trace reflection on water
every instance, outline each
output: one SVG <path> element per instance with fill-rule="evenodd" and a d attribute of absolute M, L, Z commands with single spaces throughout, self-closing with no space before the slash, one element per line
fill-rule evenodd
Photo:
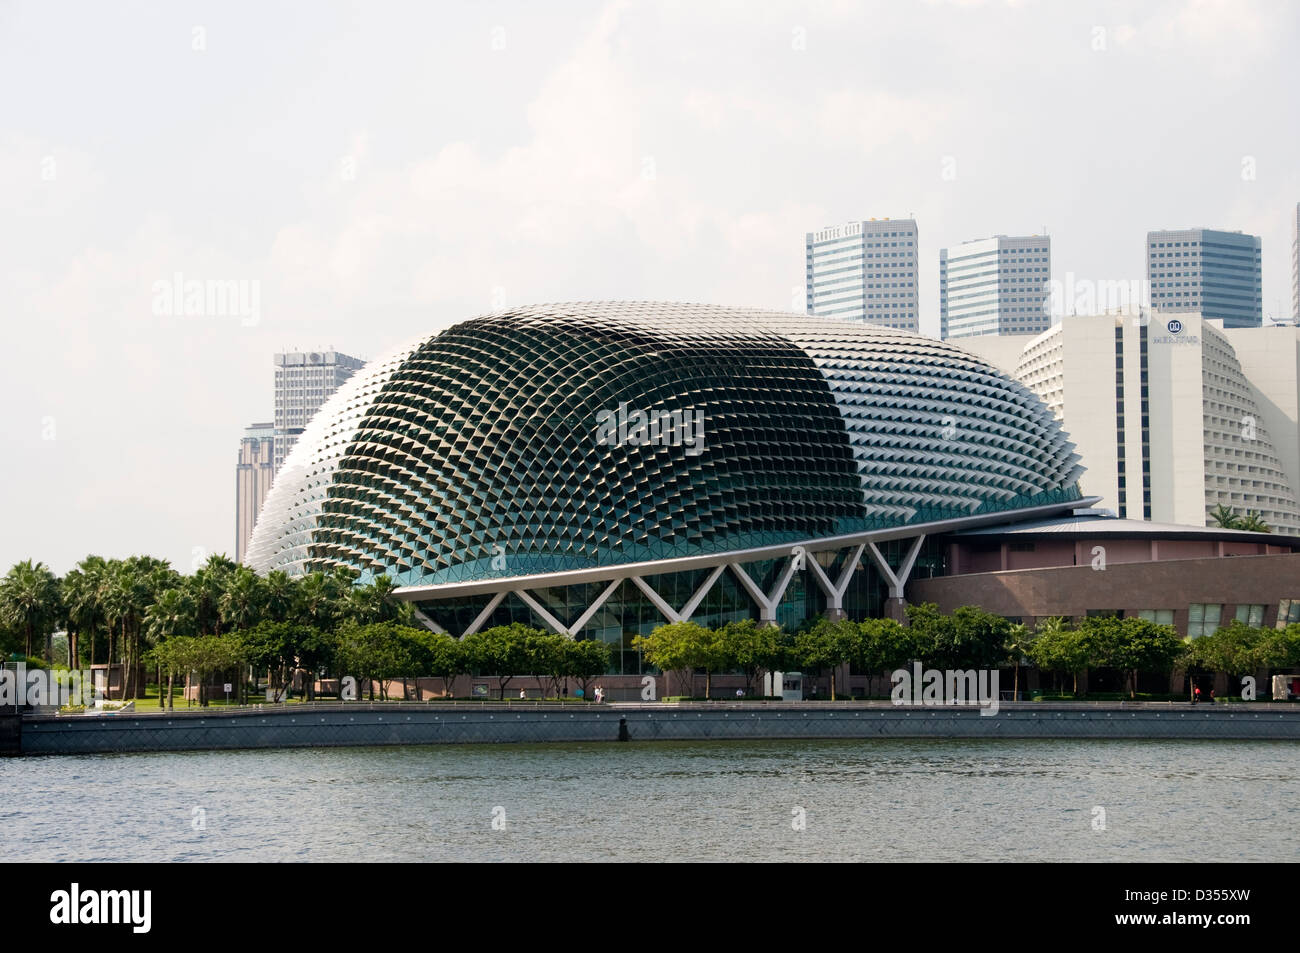
<path fill-rule="evenodd" d="M 468 746 L 173 753 L 11 759 L 0 761 L 0 823 L 11 859 L 135 861 L 142 860 L 551 860 L 1204 860 L 1300 860 L 1300 746 L 1286 742 L 1151 741 L 849 740 Z M 1097 830 L 1098 807 L 1104 808 L 1105 830 Z"/>

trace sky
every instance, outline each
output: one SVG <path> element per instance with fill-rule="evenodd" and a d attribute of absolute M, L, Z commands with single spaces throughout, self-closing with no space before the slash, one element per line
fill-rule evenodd
<path fill-rule="evenodd" d="M 1300 196 L 1300 5 L 1286 2 L 780 2 L 443 2 L 0 3 L 0 446 L 0 570 L 29 557 L 63 573 L 90 552 L 113 558 L 148 552 L 188 572 L 197 560 L 235 548 L 235 463 L 244 426 L 271 419 L 274 352 L 332 347 L 365 359 L 476 314 L 527 303 L 608 299 L 693 301 L 802 311 L 805 232 L 851 220 L 915 216 L 919 225 L 921 332 L 938 335 L 938 250 L 990 234 L 1051 234 L 1054 279 L 1141 280 L 1147 230 L 1202 225 L 1262 236 L 1265 316 L 1289 311 L 1291 225 Z M 191 313 L 166 290 L 180 281 L 233 282 L 248 296 L 212 313 Z"/>

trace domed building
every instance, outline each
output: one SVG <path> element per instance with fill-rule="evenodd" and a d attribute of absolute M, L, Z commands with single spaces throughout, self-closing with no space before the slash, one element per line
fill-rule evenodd
<path fill-rule="evenodd" d="M 246 562 L 259 572 L 281 569 L 296 574 L 342 566 L 392 577 L 426 624 L 459 635 L 512 620 L 619 643 L 664 621 L 690 617 L 708 625 L 748 615 L 793 624 L 820 611 L 862 616 L 894 611 L 910 574 L 934 575 L 944 553 L 925 541 L 936 532 L 1068 513 L 1080 505 L 1078 457 L 1049 410 L 1028 389 L 956 346 L 899 330 L 793 314 L 676 303 L 602 302 L 531 306 L 475 317 L 402 346 L 366 366 L 340 387 L 311 422 L 277 476 L 254 531 Z"/>

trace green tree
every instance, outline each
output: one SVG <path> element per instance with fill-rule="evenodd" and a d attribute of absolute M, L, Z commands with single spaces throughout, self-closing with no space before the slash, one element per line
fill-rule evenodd
<path fill-rule="evenodd" d="M 518 622 L 494 627 L 467 635 L 462 640 L 474 671 L 499 678 L 500 698 L 504 699 L 506 687 L 514 676 L 524 673 L 529 666 L 528 639 L 530 635 L 535 636 L 541 632 Z"/>
<path fill-rule="evenodd" d="M 273 570 L 267 574 L 263 580 L 263 614 L 265 619 L 275 622 L 288 622 L 294 620 L 294 611 L 297 598 L 297 584 L 295 579 L 282 570 Z"/>
<path fill-rule="evenodd" d="M 1270 667 L 1271 651 L 1276 642 L 1270 642 L 1264 631 L 1235 619 L 1208 635 L 1193 639 L 1186 643 L 1186 661 L 1190 668 L 1236 676 L 1248 675 L 1260 668 Z"/>
<path fill-rule="evenodd" d="M 829 673 L 829 685 L 831 701 L 836 700 L 836 688 L 835 673 L 836 668 L 862 655 L 861 643 L 861 631 L 857 624 L 847 619 L 832 620 L 823 616 L 815 620 L 811 626 L 796 634 L 794 645 L 797 662 L 803 671 L 814 671 L 820 674 Z"/>
<path fill-rule="evenodd" d="M 443 680 L 445 697 L 452 694 L 454 681 L 456 677 L 469 671 L 468 656 L 462 643 L 446 633 L 438 633 L 428 632 L 424 638 L 429 656 L 429 670 L 430 674 Z"/>
<path fill-rule="evenodd" d="M 183 588 L 172 588 L 160 592 L 156 599 L 145 611 L 144 626 L 150 641 L 156 648 L 171 639 L 183 636 L 193 636 L 197 630 L 196 610 L 190 592 Z M 169 708 L 173 689 L 173 672 L 169 670 L 167 686 Z M 159 685 L 161 690 L 163 667 L 160 661 L 159 666 Z"/>
<path fill-rule="evenodd" d="M 265 583 L 247 566 L 238 566 L 225 577 L 223 590 L 218 598 L 218 611 L 223 626 L 229 630 L 245 630 L 257 624 L 263 617 L 266 603 Z"/>
<path fill-rule="evenodd" d="M 584 698 L 590 698 L 589 682 L 606 674 L 610 666 L 612 648 L 610 644 L 598 639 L 587 639 L 579 641 L 570 641 L 566 648 L 566 675 L 578 679 Z"/>
<path fill-rule="evenodd" d="M 28 559 L 14 565 L 0 582 L 0 612 L 7 624 L 23 634 L 24 655 L 32 656 L 35 641 L 39 640 L 43 657 L 48 661 L 50 654 L 50 641 L 55 625 L 61 614 L 60 590 L 58 580 L 45 564 Z"/>
<path fill-rule="evenodd" d="M 1209 517 L 1221 528 L 1228 529 L 1239 529 L 1241 520 L 1231 509 L 1220 503 L 1213 508 L 1209 513 Z"/>
<path fill-rule="evenodd" d="M 780 649 L 780 628 L 750 618 L 725 623 L 719 632 L 723 653 L 735 667 L 740 669 L 745 678 L 745 695 L 752 695 L 753 685 L 760 672 L 774 668 L 778 661 Z"/>
<path fill-rule="evenodd" d="M 1014 668 L 1012 700 L 1019 700 L 1018 687 L 1019 669 L 1028 656 L 1028 651 L 1035 637 L 1035 633 L 1022 623 L 1017 623 L 1009 627 L 1005 645 L 1008 657 Z"/>
<path fill-rule="evenodd" d="M 1081 633 L 1071 627 L 1064 619 L 1054 617 L 1040 620 L 1035 632 L 1035 638 L 1026 646 L 1025 653 L 1033 665 L 1042 671 L 1070 674 L 1073 678 L 1073 694 L 1078 695 L 1078 676 L 1087 670 L 1093 662 L 1090 646 Z"/>
<path fill-rule="evenodd" d="M 707 649 L 701 649 L 714 639 L 710 630 L 696 623 L 688 621 L 661 624 L 651 631 L 649 635 L 633 637 L 632 646 L 641 651 L 645 659 L 666 674 L 673 671 L 679 673 L 679 681 L 685 680 L 678 694 L 689 696 L 693 694 L 694 672 L 702 660 L 709 661 Z"/>
<path fill-rule="evenodd" d="M 1249 510 L 1241 519 L 1237 528 L 1246 531 L 1266 533 L 1272 533 L 1272 528 L 1262 517 L 1262 513 L 1257 510 Z"/>
<path fill-rule="evenodd" d="M 1105 617 L 1089 617 L 1080 624 L 1080 629 L 1097 664 L 1110 666 L 1126 673 L 1131 698 L 1135 698 L 1138 673 L 1142 671 L 1169 671 L 1186 651 L 1186 645 L 1171 626 L 1159 624 L 1136 617 L 1121 619 Z"/>
<path fill-rule="evenodd" d="M 858 657 L 854 660 L 862 672 L 874 673 L 891 672 L 905 666 L 911 661 L 920 657 L 916 631 L 891 618 L 877 618 L 859 621 Z"/>

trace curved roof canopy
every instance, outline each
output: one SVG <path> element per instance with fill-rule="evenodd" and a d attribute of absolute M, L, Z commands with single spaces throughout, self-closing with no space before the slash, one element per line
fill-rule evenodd
<path fill-rule="evenodd" d="M 299 439 L 269 492 L 246 557 L 255 570 L 285 569 L 294 574 L 342 565 L 393 577 L 402 586 L 433 585 L 702 555 L 1077 500 L 1078 457 L 1052 415 L 1031 391 L 953 345 L 903 331 L 794 314 L 675 303 L 603 302 L 531 306 L 477 317 L 403 346 L 359 371 L 328 400 Z"/>

